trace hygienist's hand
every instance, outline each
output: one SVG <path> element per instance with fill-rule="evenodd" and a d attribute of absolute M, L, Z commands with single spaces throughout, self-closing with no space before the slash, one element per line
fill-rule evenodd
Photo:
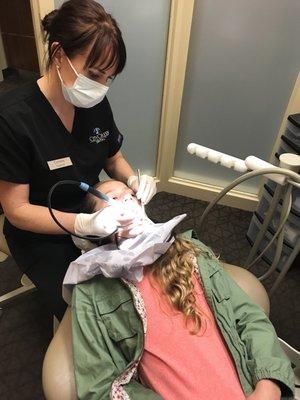
<path fill-rule="evenodd" d="M 133 175 L 128 178 L 127 182 L 127 186 L 129 187 L 136 192 L 136 197 L 140 200 L 142 204 L 147 204 L 156 193 L 157 189 L 156 187 L 156 183 L 153 177 L 146 175 L 141 175 L 140 181 L 140 185 L 138 182 L 138 177 L 139 176 Z"/>
<path fill-rule="evenodd" d="M 123 238 L 132 238 L 137 236 L 141 234 L 145 231 L 145 227 L 147 223 L 147 222 L 144 217 L 142 219 L 140 215 L 136 215 L 131 223 L 118 229 L 118 237 Z"/>
<path fill-rule="evenodd" d="M 257 383 L 254 391 L 247 398 L 246 396 L 246 400 L 280 400 L 281 396 L 281 391 L 278 385 L 272 381 L 268 379 L 262 379 Z"/>
<path fill-rule="evenodd" d="M 133 209 L 127 209 L 123 215 L 129 219 L 122 224 L 123 225 L 119 225 L 119 228 L 117 233 L 119 238 L 132 238 L 137 236 L 143 233 L 145 229 L 145 221 L 146 215 L 143 213 Z M 128 218 L 133 218 L 128 223 L 127 221 L 130 219 Z"/>
<path fill-rule="evenodd" d="M 118 227 L 122 228 L 128 226 L 133 223 L 133 218 L 125 215 L 122 210 L 118 205 L 109 205 L 103 209 L 94 213 L 90 214 L 81 213 L 76 216 L 74 226 L 74 232 L 78 235 L 84 236 L 91 235 L 95 235 L 100 237 L 104 237 L 108 236 L 117 231 Z"/>

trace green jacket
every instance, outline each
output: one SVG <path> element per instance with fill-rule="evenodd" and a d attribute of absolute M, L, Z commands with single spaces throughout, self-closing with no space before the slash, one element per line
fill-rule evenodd
<path fill-rule="evenodd" d="M 86 400 L 122 399 L 143 400 L 158 400 L 162 397 L 146 388 L 138 381 L 136 370 L 143 350 L 145 321 L 139 307 L 138 290 L 131 284 L 123 280 L 98 276 L 89 281 L 78 285 L 74 289 L 72 299 L 72 328 L 75 374 L 78 398 Z M 203 244 L 195 238 L 192 230 L 181 235 L 197 244 L 203 250 L 197 260 L 207 300 L 216 318 L 219 327 L 233 357 L 241 384 L 246 396 L 250 394 L 259 380 L 265 378 L 274 379 L 281 385 L 282 399 L 293 399 L 294 375 L 289 361 L 282 350 L 273 326 L 261 308 L 253 302 L 237 284 L 229 277 L 211 251 Z"/>

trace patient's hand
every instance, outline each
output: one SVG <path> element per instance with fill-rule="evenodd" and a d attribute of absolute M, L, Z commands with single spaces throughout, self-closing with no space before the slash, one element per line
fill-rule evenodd
<path fill-rule="evenodd" d="M 247 398 L 246 396 L 246 400 L 280 400 L 281 396 L 281 391 L 278 385 L 272 381 L 267 379 L 261 379 L 256 385 L 256 387 L 254 391 Z"/>

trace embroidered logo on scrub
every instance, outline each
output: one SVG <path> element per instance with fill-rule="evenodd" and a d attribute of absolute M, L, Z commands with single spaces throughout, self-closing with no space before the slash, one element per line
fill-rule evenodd
<path fill-rule="evenodd" d="M 97 127 L 93 130 L 93 135 L 89 137 L 89 141 L 92 143 L 97 143 L 97 144 L 105 140 L 109 135 L 109 131 L 101 132 L 101 129 Z"/>

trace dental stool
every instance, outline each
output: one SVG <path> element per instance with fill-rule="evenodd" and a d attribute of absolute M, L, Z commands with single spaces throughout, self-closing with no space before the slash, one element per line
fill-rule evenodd
<path fill-rule="evenodd" d="M 32 291 L 36 289 L 34 285 L 30 280 L 25 274 L 23 274 L 21 280 L 21 284 L 22 286 L 12 291 L 1 296 L 0 297 L 0 307 L 6 303 L 17 297 L 18 297 Z M 0 245 L 1 261 L 4 261 L 7 257 L 11 255 L 4 235 L 3 232 L 4 218 L 4 214 L 0 214 Z"/>
<path fill-rule="evenodd" d="M 71 310 L 69 306 L 49 346 L 44 359 L 42 376 L 44 393 L 47 400 L 77 400 L 76 392 L 74 372 L 72 346 L 71 317 Z M 250 272 L 242 268 L 227 264 L 223 264 L 224 268 L 244 291 L 258 304 L 262 307 L 266 314 L 269 315 L 270 305 L 268 296 L 263 286 L 257 278 Z"/>

